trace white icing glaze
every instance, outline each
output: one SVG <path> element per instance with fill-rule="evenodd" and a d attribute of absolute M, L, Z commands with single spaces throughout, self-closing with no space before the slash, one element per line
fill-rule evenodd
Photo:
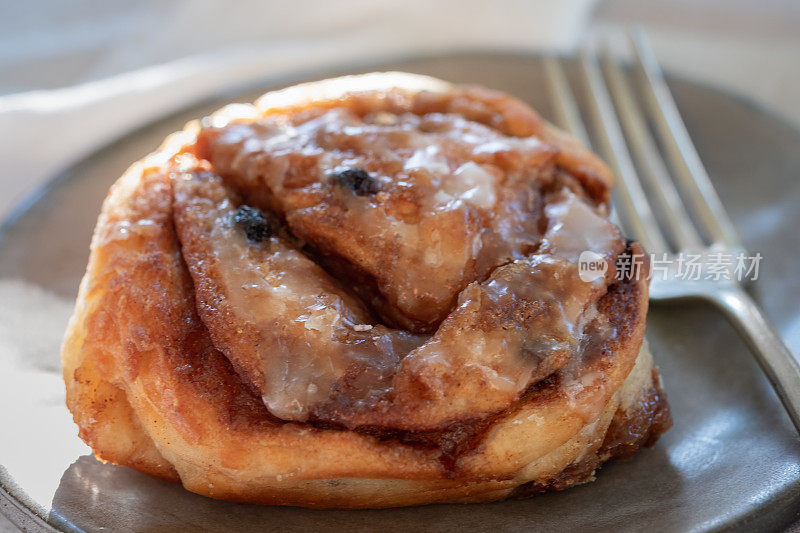
<path fill-rule="evenodd" d="M 490 209 L 494 207 L 497 200 L 495 192 L 495 178 L 480 166 L 473 162 L 467 162 L 460 166 L 447 178 L 442 182 L 442 191 L 451 197 L 460 199 L 482 209 Z"/>
<path fill-rule="evenodd" d="M 459 386 L 472 383 L 503 407 L 534 382 L 579 356 L 586 328 L 597 316 L 595 305 L 609 280 L 586 283 L 578 278 L 576 261 L 586 249 L 610 259 L 621 241 L 617 230 L 585 200 L 565 190 L 543 209 L 548 223 L 545 235 L 540 236 L 536 164 L 552 156 L 540 140 L 508 137 L 491 128 L 454 115 L 434 113 L 423 116 L 382 112 L 361 117 L 345 109 L 332 109 L 299 124 L 273 117 L 252 123 L 231 124 L 211 136 L 209 161 L 246 196 L 262 200 L 284 218 L 294 234 L 333 255 L 344 249 L 343 258 L 374 278 L 388 307 L 417 318 L 430 306 L 447 312 L 437 331 L 430 339 L 383 326 L 304 255 L 275 237 L 267 246 L 248 244 L 223 216 L 233 208 L 222 201 L 214 232 L 209 239 L 210 251 L 228 268 L 222 276 L 224 290 L 243 325 L 254 325 L 264 341 L 256 349 L 264 368 L 263 398 L 270 411 L 280 418 L 302 420 L 317 406 L 330 400 L 333 387 L 347 377 L 355 364 L 365 367 L 347 400 L 367 408 L 378 398 L 402 404 L 404 391 L 425 386 L 432 399 L 414 415 L 424 419 L 428 408 L 443 417 L 457 418 L 475 403 L 490 404 L 482 397 L 453 399 Z M 361 194 L 336 184 L 330 176 L 355 169 L 367 173 L 381 185 L 375 193 Z"/>

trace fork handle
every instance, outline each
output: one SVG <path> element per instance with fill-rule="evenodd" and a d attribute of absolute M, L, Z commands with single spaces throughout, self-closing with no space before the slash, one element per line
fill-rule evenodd
<path fill-rule="evenodd" d="M 725 314 L 747 342 L 759 364 L 769 380 L 789 415 L 796 429 L 800 434 L 800 365 L 784 343 L 777 332 L 767 319 L 757 304 L 745 291 L 738 287 L 716 291 L 711 295 L 714 302 Z"/>

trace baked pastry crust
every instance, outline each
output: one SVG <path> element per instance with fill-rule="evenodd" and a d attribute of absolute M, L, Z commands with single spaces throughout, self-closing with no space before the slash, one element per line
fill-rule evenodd
<path fill-rule="evenodd" d="M 510 97 L 482 89 L 456 87 L 430 78 L 392 73 L 328 80 L 266 95 L 254 106 L 231 107 L 168 138 L 158 150 L 132 166 L 110 190 L 93 237 L 91 255 L 62 351 L 67 403 L 84 439 L 101 459 L 181 483 L 192 492 L 233 501 L 323 507 L 386 507 L 442 502 L 490 501 L 568 487 L 592 479 L 593 471 L 608 458 L 629 456 L 641 447 L 651 445 L 670 424 L 669 413 L 656 368 L 643 340 L 647 303 L 646 264 L 626 280 L 608 280 L 591 304 L 611 334 L 602 335 L 578 356 L 542 360 L 515 392 L 502 395 L 482 382 L 437 403 L 419 389 L 423 373 L 411 373 L 415 386 L 391 391 L 353 403 L 309 402 L 308 409 L 290 413 L 269 402 L 271 388 L 245 354 L 246 343 L 224 342 L 225 327 L 236 327 L 236 310 L 210 304 L 226 299 L 202 284 L 221 276 L 202 267 L 210 254 L 201 229 L 205 214 L 192 199 L 205 198 L 215 207 L 243 197 L 291 221 L 295 206 L 282 195 L 258 197 L 265 184 L 247 182 L 247 175 L 234 173 L 219 132 L 230 126 L 277 117 L 313 117 L 335 108 L 358 109 L 359 116 L 372 112 L 456 115 L 511 137 L 538 139 L 547 149 L 541 168 L 555 169 L 585 202 L 602 211 L 612 179 L 606 167 L 574 140 L 546 123 L 526 106 Z M 371 305 L 354 313 L 377 313 L 384 322 L 424 338 L 456 312 L 447 292 L 438 300 L 397 305 L 396 282 L 395 271 L 383 270 Z M 298 217 L 290 229 L 315 241 L 317 252 L 332 242 L 319 219 Z M 371 272 L 372 265 L 321 261 L 334 273 Z M 232 182 L 238 193 L 213 205 L 214 189 L 205 183 Z M 482 277 L 473 271 L 465 282 L 472 288 Z M 610 261 L 621 251 L 609 247 Z M 459 281 L 449 291 L 463 292 Z M 214 173 L 227 167 L 222 179 Z M 523 169 L 540 163 L 523 162 Z"/>

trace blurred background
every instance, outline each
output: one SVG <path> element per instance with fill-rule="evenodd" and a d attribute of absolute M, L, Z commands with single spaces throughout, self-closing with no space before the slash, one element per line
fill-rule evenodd
<path fill-rule="evenodd" d="M 471 0 L 449 1 L 405 0 L 401 2 L 304 0 L 286 1 L 143 0 L 72 0 L 68 2 L 0 0 L 0 156 L 6 177 L 0 197 L 0 216 L 36 184 L 103 142 L 160 115 L 220 91 L 227 90 L 279 72 L 345 64 L 350 61 L 457 50 L 570 50 L 589 36 L 604 35 L 622 44 L 625 29 L 640 24 L 648 30 L 660 60 L 667 71 L 739 94 L 800 125 L 800 3 L 796 0 Z M 81 124 L 80 135 L 74 135 L 77 122 Z"/>
<path fill-rule="evenodd" d="M 797 68 L 800 52 L 800 2 L 793 0 L 519 0 L 401 1 L 350 0 L 335 2 L 324 0 L 277 1 L 239 0 L 235 4 L 206 0 L 138 1 L 118 0 L 54 2 L 4 0 L 0 31 L 0 95 L 39 89 L 51 89 L 108 77 L 151 66 L 209 54 L 240 53 L 254 47 L 277 60 L 280 55 L 325 48 L 340 48 L 342 58 L 411 51 L 462 48 L 570 48 L 586 36 L 587 31 L 612 31 L 621 26 L 639 23 L 648 29 L 664 65 L 671 70 L 737 91 L 786 112 L 799 121 Z"/>

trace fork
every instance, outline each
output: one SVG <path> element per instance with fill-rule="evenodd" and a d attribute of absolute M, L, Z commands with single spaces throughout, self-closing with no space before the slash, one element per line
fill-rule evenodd
<path fill-rule="evenodd" d="M 741 255 L 747 253 L 716 192 L 683 123 L 644 31 L 638 31 L 630 36 L 643 111 L 622 67 L 612 57 L 607 46 L 597 54 L 591 46 L 584 47 L 578 58 L 596 146 L 610 165 L 619 182 L 614 194 L 612 218 L 618 225 L 617 212 L 622 215 L 624 226 L 649 252 L 665 258 L 666 268 L 651 279 L 650 300 L 654 302 L 707 300 L 721 310 L 743 337 L 775 390 L 796 429 L 800 433 L 800 366 L 756 303 L 744 289 L 741 282 L 728 276 L 688 280 L 677 269 L 680 254 L 693 253 L 700 257 L 700 268 L 707 270 L 712 254 Z M 545 59 L 545 68 L 558 124 L 588 146 L 592 146 L 578 106 L 559 60 L 552 56 Z M 650 130 L 652 124 L 669 164 L 669 168 Z M 695 216 L 696 224 L 689 215 L 690 210 Z M 673 181 L 668 168 L 675 174 Z M 681 194 L 688 200 L 685 206 Z"/>

